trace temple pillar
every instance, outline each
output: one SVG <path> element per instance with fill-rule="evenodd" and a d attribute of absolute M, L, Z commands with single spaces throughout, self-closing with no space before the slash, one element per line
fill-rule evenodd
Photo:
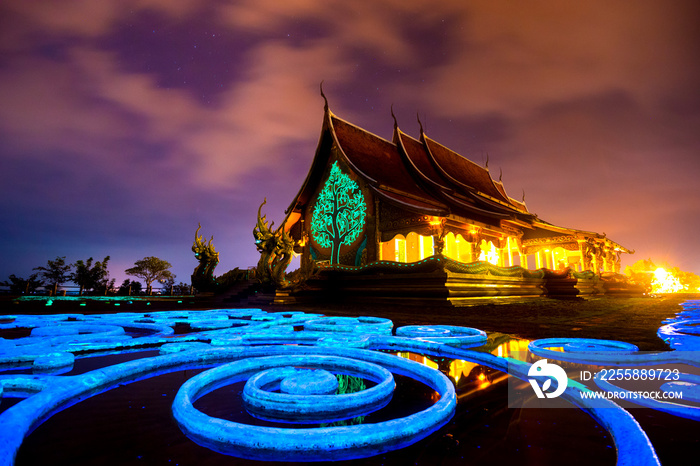
<path fill-rule="evenodd" d="M 480 254 L 480 246 L 478 242 L 473 242 L 475 243 L 470 243 L 471 245 L 471 254 L 472 262 L 478 261 Z"/>
<path fill-rule="evenodd" d="M 375 244 L 376 256 L 377 260 L 379 261 L 383 260 L 382 251 L 382 241 L 381 234 L 379 226 L 380 220 L 380 214 L 379 201 L 376 197 L 374 200 L 374 240 Z"/>
<path fill-rule="evenodd" d="M 508 252 L 508 266 L 513 266 L 513 256 L 511 246 L 511 239 L 510 237 L 511 236 L 507 237 L 506 245 Z"/>
<path fill-rule="evenodd" d="M 523 268 L 528 269 L 528 256 L 524 254 L 520 253 L 519 252 L 520 260 L 520 266 Z"/>

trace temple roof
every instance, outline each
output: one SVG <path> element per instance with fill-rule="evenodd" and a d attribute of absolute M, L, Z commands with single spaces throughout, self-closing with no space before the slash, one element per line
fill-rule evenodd
<path fill-rule="evenodd" d="M 421 212 L 427 207 L 446 216 L 449 211 L 448 207 L 445 203 L 426 192 L 417 181 L 411 167 L 404 163 L 395 144 L 366 131 L 331 115 L 331 122 L 338 148 L 346 156 L 346 160 L 364 180 L 381 196 L 390 201 L 401 198 L 403 207 L 412 208 Z"/>
<path fill-rule="evenodd" d="M 535 217 L 528 212 L 525 205 L 508 197 L 501 183 L 492 179 L 487 168 L 482 167 L 427 137 L 421 129 L 420 139 L 413 138 L 404 133 L 395 125 L 393 143 L 336 116 L 326 107 L 323 128 L 316 155 L 307 179 L 288 212 L 296 209 L 308 202 L 313 190 L 320 180 L 321 172 L 327 164 L 331 145 L 335 144 L 342 158 L 371 189 L 381 199 L 406 209 L 420 213 L 446 217 L 451 215 L 488 217 L 494 219 L 508 219 L 530 220 Z"/>
<path fill-rule="evenodd" d="M 564 237 L 573 237 L 580 240 L 587 239 L 597 240 L 595 242 L 607 243 L 615 249 L 627 253 L 634 253 L 634 251 L 626 248 L 618 243 L 607 238 L 605 233 L 602 234 L 594 232 L 564 227 L 562 227 L 537 219 L 533 224 L 533 229 L 526 231 L 522 238 L 523 244 L 533 241 L 561 238 Z"/>
<path fill-rule="evenodd" d="M 297 212 L 308 203 L 318 185 L 330 160 L 332 147 L 336 145 L 340 157 L 369 187 L 378 198 L 404 209 L 425 215 L 447 217 L 454 215 L 466 218 L 486 218 L 495 223 L 505 220 L 527 230 L 522 240 L 569 235 L 581 237 L 604 239 L 605 235 L 560 227 L 539 220 L 536 215 L 529 212 L 524 202 L 519 202 L 508 196 L 502 182 L 493 180 L 488 170 L 428 137 L 421 126 L 419 139 L 413 138 L 400 130 L 395 119 L 393 141 L 389 141 L 335 116 L 326 105 L 321 135 L 312 166 L 303 185 L 287 213 Z M 287 227 L 294 223 L 288 215 Z"/>

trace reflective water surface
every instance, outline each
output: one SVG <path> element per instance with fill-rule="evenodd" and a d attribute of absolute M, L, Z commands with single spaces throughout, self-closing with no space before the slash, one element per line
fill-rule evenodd
<path fill-rule="evenodd" d="M 487 462 L 518 462 L 522 464 L 559 464 L 563 456 L 569 464 L 613 464 L 628 446 L 612 439 L 611 428 L 562 399 L 560 409 L 536 409 L 537 398 L 526 379 L 507 374 L 505 361 L 520 361 L 527 366 L 542 358 L 527 350 L 533 342 L 498 333 L 484 335 L 456 328 L 426 328 L 427 335 L 400 337 L 390 323 L 376 317 L 361 320 L 296 313 L 267 313 L 254 309 L 225 309 L 212 311 L 131 313 L 103 315 L 17 316 L 5 318 L 0 325 L 0 429 L 6 442 L 0 445 L 2 464 L 239 464 L 248 462 L 344 460 L 364 464 L 471 464 Z M 321 370 L 331 366 L 340 386 L 334 397 L 354 396 L 361 398 L 381 381 L 363 376 L 358 361 L 390 367 L 395 385 L 389 402 L 343 419 L 290 424 L 251 414 L 242 395 L 249 377 L 277 364 Z M 645 408 L 627 410 L 618 405 L 619 413 L 633 413 L 652 452 L 663 451 L 664 464 L 682 463 L 684 452 L 696 442 L 697 421 Z M 658 333 L 676 350 L 693 348 L 698 304 L 691 302 Z M 221 373 L 226 364 L 237 370 L 243 361 L 254 361 L 239 376 Z M 318 433 L 318 445 L 295 441 L 296 436 Z M 255 449 L 249 440 L 257 435 L 270 445 Z M 277 386 L 263 388 L 275 397 L 287 397 Z M 385 440 L 385 431 L 399 432 L 404 428 L 411 432 Z M 568 344 L 548 347 L 566 356 Z M 570 370 L 582 364 L 563 360 L 560 364 Z M 680 442 L 687 445 L 676 454 L 672 445 Z M 653 453 L 646 460 L 648 464 L 659 463 Z M 513 407 L 513 391 L 521 405 Z M 199 377 L 202 389 L 191 385 Z M 463 344 L 445 338 L 463 338 Z M 75 356 L 69 365 L 64 355 Z M 306 359 L 278 360 L 292 356 Z"/>

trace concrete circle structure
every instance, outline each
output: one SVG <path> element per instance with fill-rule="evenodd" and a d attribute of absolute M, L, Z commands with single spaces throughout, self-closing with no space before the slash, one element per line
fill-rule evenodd
<path fill-rule="evenodd" d="M 637 346 L 629 343 L 611 340 L 574 338 L 549 338 L 532 341 L 528 346 L 529 351 L 538 356 L 563 361 L 587 363 L 606 362 L 623 359 L 625 355 L 634 355 L 638 350 Z"/>
<path fill-rule="evenodd" d="M 478 329 L 465 327 L 442 325 L 432 325 L 430 326 L 404 326 L 396 329 L 396 335 L 401 336 L 420 339 L 453 346 L 459 346 L 483 344 L 487 341 L 487 337 L 486 333 Z"/>
<path fill-rule="evenodd" d="M 439 393 L 440 399 L 429 408 L 408 416 L 374 424 L 300 429 L 253 426 L 211 417 L 193 407 L 193 403 L 215 388 L 240 380 L 255 370 L 278 364 L 286 366 L 297 363 L 323 365 L 323 352 L 341 352 L 332 348 L 299 348 L 308 354 L 300 355 L 289 355 L 279 358 L 251 358 L 217 367 L 192 378 L 181 387 L 173 403 L 173 414 L 181 429 L 186 435 L 198 443 L 220 452 L 250 459 L 270 461 L 282 458 L 289 461 L 343 460 L 371 456 L 405 446 L 427 436 L 445 424 L 453 415 L 456 404 L 455 388 L 446 376 L 419 363 L 389 355 L 365 350 L 349 349 L 342 351 L 363 371 L 368 368 L 365 363 L 381 365 L 387 370 L 396 371 L 420 381 Z M 333 365 L 340 362 L 341 358 L 329 358 L 326 364 Z M 362 403 L 364 397 L 360 395 L 353 403 Z M 378 385 L 389 385 L 384 378 Z M 313 358 L 307 358 L 309 352 L 316 353 Z M 313 397 L 308 397 L 308 403 L 313 404 Z M 272 347 L 270 352 L 278 352 Z M 290 348 L 284 348 L 286 354 Z"/>
<path fill-rule="evenodd" d="M 264 368 L 275 368 L 262 371 L 248 379 L 242 394 L 247 410 L 254 416 L 268 420 L 276 420 L 295 423 L 333 422 L 367 414 L 384 406 L 390 401 L 395 385 L 393 377 L 389 371 L 378 365 L 348 358 L 325 356 L 279 356 L 272 358 L 258 358 L 254 362 Z M 374 381 L 376 386 L 357 393 L 336 395 L 327 393 L 330 385 L 328 380 L 319 382 L 318 377 L 309 368 L 321 370 L 330 376 L 329 371 L 357 376 Z M 295 393 L 278 393 L 274 391 L 282 388 L 287 381 L 287 388 L 294 387 Z M 338 386 L 336 377 L 332 375 L 335 390 Z M 309 388 L 302 394 L 301 386 Z M 307 370 L 301 371 L 297 368 L 302 366 Z"/>
<path fill-rule="evenodd" d="M 304 325 L 304 329 L 310 331 L 335 332 L 390 335 L 393 328 L 393 323 L 391 320 L 384 318 L 360 316 L 362 317 L 325 317 L 308 321 Z"/>
<path fill-rule="evenodd" d="M 337 377 L 327 370 L 317 369 L 309 369 L 291 368 L 292 374 L 284 374 L 279 383 L 280 391 L 285 394 L 296 395 L 330 395 L 335 394 L 338 390 L 339 385 Z M 280 375 L 275 375 L 275 377 L 280 377 Z"/>
<path fill-rule="evenodd" d="M 439 371 L 383 351 L 416 353 L 477 363 L 527 381 L 530 363 L 466 348 L 484 343 L 486 334 L 473 328 L 442 326 L 402 326 L 393 337 L 391 320 L 375 318 L 323 318 L 317 315 L 294 312 L 266 313 L 259 310 L 220 309 L 212 311 L 184 311 L 104 314 L 20 315 L 0 321 L 0 329 L 32 329 L 32 336 L 0 341 L 0 364 L 25 373 L 0 373 L 0 397 L 24 398 L 0 414 L 0 466 L 11 466 L 25 437 L 54 414 L 92 396 L 117 387 L 170 372 L 197 369 L 207 369 L 184 383 L 179 389 L 172 406 L 173 419 L 191 440 L 223 454 L 266 461 L 306 461 L 343 460 L 372 456 L 404 447 L 430 435 L 451 420 L 457 403 L 454 385 Z M 355 425 L 314 426 L 294 424 L 282 414 L 269 417 L 280 426 L 263 427 L 246 423 L 247 414 L 233 421 L 212 417 L 192 404 L 215 389 L 235 383 L 249 384 L 252 397 L 243 404 L 259 403 L 263 418 L 285 396 L 298 405 L 327 405 L 326 400 L 340 403 L 318 416 L 312 408 L 306 422 L 318 423 L 352 415 L 354 408 L 361 417 L 387 401 L 391 396 L 395 376 L 410 377 L 434 391 L 439 400 L 427 408 L 399 418 Z M 561 398 L 586 411 L 609 432 L 616 445 L 619 465 L 658 465 L 652 444 L 631 415 L 610 400 L 582 398 L 591 389 L 571 379 Z M 697 358 L 685 351 L 671 351 L 649 355 L 636 352 L 636 346 L 607 340 L 551 339 L 534 341 L 530 348 L 535 354 L 558 360 L 604 365 L 675 363 L 697 366 Z M 69 368 L 68 360 L 143 350 L 144 357 L 73 375 L 57 375 Z M 686 399 L 696 399 L 700 377 L 682 373 L 680 379 L 660 388 L 666 392 L 682 390 Z M 348 395 L 336 394 L 337 374 L 351 375 L 370 382 L 367 388 Z M 696 407 L 657 402 L 648 407 L 699 420 Z M 683 326 L 685 343 L 697 338 L 693 321 Z M 696 308 L 689 308 L 673 322 L 697 320 Z M 189 332 L 174 334 L 178 324 L 189 324 Z"/>

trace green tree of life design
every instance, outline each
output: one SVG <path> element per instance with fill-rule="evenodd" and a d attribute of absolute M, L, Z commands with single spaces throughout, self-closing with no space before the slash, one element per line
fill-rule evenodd
<path fill-rule="evenodd" d="M 325 248 L 331 247 L 331 264 L 339 264 L 340 252 L 341 245 L 350 245 L 355 241 L 364 228 L 366 213 L 366 205 L 364 197 L 356 182 L 352 180 L 349 176 L 340 170 L 337 160 L 333 165 L 329 176 L 322 190 L 319 194 L 313 212 L 311 224 L 312 236 L 316 243 Z"/>

